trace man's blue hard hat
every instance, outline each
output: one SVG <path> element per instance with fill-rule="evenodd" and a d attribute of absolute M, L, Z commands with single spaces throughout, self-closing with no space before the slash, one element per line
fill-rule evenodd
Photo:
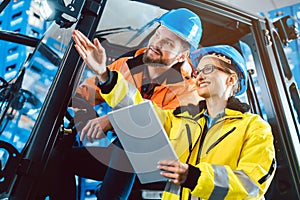
<path fill-rule="evenodd" d="M 190 51 L 192 52 L 198 48 L 199 43 L 202 36 L 202 24 L 200 19 L 198 15 L 197 15 L 193 12 L 185 8 L 181 8 L 177 9 L 174 9 L 164 14 L 159 18 L 157 20 L 160 24 L 166 27 L 172 31 L 186 41 L 191 45 L 191 49 Z"/>
<path fill-rule="evenodd" d="M 231 66 L 233 66 L 234 67 L 239 79 L 240 87 L 240 91 L 238 91 L 235 95 L 237 96 L 242 94 L 246 91 L 247 87 L 247 83 L 248 77 L 247 69 L 244 57 L 233 47 L 228 45 L 214 45 L 216 46 L 204 47 L 200 48 L 201 53 L 201 57 L 215 53 L 220 54 L 231 60 Z"/>

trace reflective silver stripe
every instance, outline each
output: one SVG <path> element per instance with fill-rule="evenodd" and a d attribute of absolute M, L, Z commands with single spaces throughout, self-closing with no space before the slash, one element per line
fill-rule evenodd
<path fill-rule="evenodd" d="M 224 199 L 226 196 L 229 190 L 229 180 L 227 171 L 225 167 L 223 166 L 219 166 L 213 165 L 214 173 L 214 183 L 215 181 L 214 189 L 212 193 L 209 198 L 210 200 L 217 199 Z"/>
<path fill-rule="evenodd" d="M 193 196 L 191 196 L 191 200 L 201 200 L 201 198 Z"/>
<path fill-rule="evenodd" d="M 170 182 L 167 182 L 164 190 L 165 191 L 176 195 L 180 195 L 180 191 L 181 187 L 180 186 Z"/>
<path fill-rule="evenodd" d="M 257 197 L 259 193 L 259 188 L 242 170 L 235 170 L 234 172 L 240 180 L 247 191 L 250 197 L 251 196 Z"/>
<path fill-rule="evenodd" d="M 113 109 L 116 110 L 120 108 L 126 107 L 130 105 L 133 105 L 135 102 L 134 101 L 137 94 L 137 90 L 135 86 L 134 86 L 128 82 L 127 81 L 128 88 L 127 88 L 128 90 L 125 96 L 124 97 Z"/>

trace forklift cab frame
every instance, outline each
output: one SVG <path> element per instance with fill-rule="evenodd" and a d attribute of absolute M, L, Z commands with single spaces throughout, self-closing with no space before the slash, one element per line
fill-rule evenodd
<path fill-rule="evenodd" d="M 112 25 L 108 23 L 113 7 L 109 7 L 112 1 L 86 0 L 80 2 L 76 7 L 78 11 L 77 21 L 72 23 L 64 18 L 51 25 L 41 40 L 21 37 L 17 34 L 0 33 L 1 39 L 20 43 L 34 47 L 34 51 L 25 62 L 17 77 L 19 81 L 8 81 L 9 89 L 4 90 L 11 92 L 21 91 L 29 77 L 33 74 L 48 70 L 49 74 L 47 89 L 43 96 L 36 94 L 37 90 L 26 89 L 35 95 L 41 103 L 39 110 L 25 145 L 21 150 L 17 150 L 14 146 L 3 140 L 0 141 L 0 149 L 6 150 L 7 158 L 0 172 L 0 195 L 5 197 L 18 200 L 33 199 L 36 193 L 39 176 L 46 170 L 47 162 L 55 144 L 65 130 L 64 121 L 68 107 L 80 82 L 92 73 L 85 66 L 75 49 L 71 37 L 71 30 L 78 29 L 90 39 L 98 37 L 107 52 L 108 64 L 119 58 L 145 46 L 151 32 L 147 24 L 154 18 L 171 9 L 182 7 L 188 8 L 200 16 L 203 26 L 203 36 L 198 47 L 220 44 L 228 44 L 237 47 L 246 57 L 250 81 L 249 79 L 247 94 L 243 98 L 251 105 L 251 111 L 260 115 L 271 125 L 275 141 L 277 165 L 277 172 L 265 199 L 300 199 L 299 141 L 300 135 L 299 125 L 300 111 L 300 101 L 298 89 L 283 49 L 285 42 L 279 33 L 277 23 L 272 23 L 266 18 L 254 15 L 220 2 L 201 0 L 163 0 L 144 0 L 124 1 L 128 8 L 126 15 L 136 12 L 140 15 L 143 10 L 153 9 L 156 13 L 142 22 L 142 26 L 136 29 L 129 26 Z M 3 105 L 11 109 L 14 104 L 7 98 L 2 98 Z M 196 63 L 199 55 L 191 53 L 191 62 Z M 123 37 L 129 39 L 125 41 L 114 41 Z M 2 109 L 1 114 L 4 118 L 7 114 Z M 119 19 L 123 19 L 120 13 L 116 11 Z M 41 56 L 47 63 L 39 62 Z M 136 3 L 136 7 L 128 7 Z M 78 195 L 83 200 L 83 194 Z"/>

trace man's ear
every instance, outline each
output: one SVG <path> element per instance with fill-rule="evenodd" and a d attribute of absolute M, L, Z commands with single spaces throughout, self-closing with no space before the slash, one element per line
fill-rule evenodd
<path fill-rule="evenodd" d="M 189 51 L 188 50 L 184 51 L 180 56 L 179 55 L 178 62 L 182 62 L 186 60 L 189 56 Z"/>

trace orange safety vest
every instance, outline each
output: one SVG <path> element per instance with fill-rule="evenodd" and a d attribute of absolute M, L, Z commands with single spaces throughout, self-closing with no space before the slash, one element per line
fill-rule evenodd
<path fill-rule="evenodd" d="M 181 105 L 186 105 L 190 103 L 195 104 L 200 100 L 200 98 L 196 91 L 192 89 L 193 80 L 191 78 L 189 72 L 182 68 L 183 65 L 188 65 L 192 70 L 193 68 L 189 62 L 175 64 L 170 70 L 165 72 L 165 78 L 163 82 L 156 86 L 152 95 L 149 100 L 151 100 L 164 109 L 174 109 Z M 124 78 L 132 84 L 140 91 L 141 91 L 143 84 L 143 78 L 145 67 L 142 62 L 142 56 L 146 48 L 142 48 L 137 51 L 134 57 L 126 57 L 120 58 L 107 67 L 110 69 L 118 71 L 122 74 Z M 81 84 L 77 90 L 77 94 L 79 94 L 93 105 L 101 104 L 104 101 L 100 94 L 100 90 L 97 85 L 96 76 L 87 79 Z"/>

